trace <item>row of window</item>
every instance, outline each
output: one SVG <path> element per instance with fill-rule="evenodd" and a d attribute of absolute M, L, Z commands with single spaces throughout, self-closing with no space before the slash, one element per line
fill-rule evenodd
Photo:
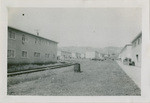
<path fill-rule="evenodd" d="M 35 38 L 35 44 L 41 44 L 41 42 L 47 44 L 49 44 L 50 46 L 51 42 L 43 40 L 45 41 L 43 41 L 39 38 Z M 14 39 L 14 41 L 16 37 L 15 32 L 11 31 L 8 32 L 9 36 L 10 39 Z M 27 36 L 26 35 L 22 35 L 22 44 L 25 44 L 28 40 Z"/>
<path fill-rule="evenodd" d="M 8 50 L 8 52 L 7 57 L 10 58 L 14 58 L 15 56 L 15 51 L 13 50 Z M 22 56 L 23 58 L 27 58 L 28 56 L 28 55 L 27 51 L 22 51 Z M 34 57 L 40 57 L 40 53 L 38 52 L 34 52 Z M 50 58 L 50 54 L 47 54 L 46 52 L 45 57 L 46 58 Z M 53 53 L 52 57 L 55 58 L 55 55 Z"/>

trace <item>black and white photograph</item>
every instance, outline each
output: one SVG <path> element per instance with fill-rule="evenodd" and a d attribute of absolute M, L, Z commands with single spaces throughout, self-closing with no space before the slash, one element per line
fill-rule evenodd
<path fill-rule="evenodd" d="M 8 77 L 7 91 L 8 95 L 30 95 L 53 96 L 127 96 L 141 96 L 141 84 L 140 77 L 141 65 L 142 31 L 141 27 L 142 19 L 142 15 L 141 8 L 8 8 L 8 49 L 7 53 L 8 63 Z"/>
<path fill-rule="evenodd" d="M 28 1 L 22 0 L 0 0 L 2 3 L 0 7 L 0 55 L 0 103 L 63 103 L 67 102 L 72 103 L 79 103 L 84 102 L 91 103 L 95 102 L 104 103 L 123 103 L 121 102 L 130 103 L 149 103 L 150 93 L 150 39 L 149 27 L 150 23 L 149 13 L 150 9 L 149 5 L 149 0 L 80 0 L 32 0 Z"/>

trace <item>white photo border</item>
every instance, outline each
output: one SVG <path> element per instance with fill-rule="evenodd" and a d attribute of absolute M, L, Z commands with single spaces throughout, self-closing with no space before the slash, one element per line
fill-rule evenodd
<path fill-rule="evenodd" d="M 89 103 L 98 102 L 107 102 L 111 103 L 116 102 L 137 102 L 141 103 L 146 102 L 150 102 L 150 50 L 150 44 L 149 23 L 149 0 L 1 0 L 0 15 L 0 36 L 1 34 L 0 42 L 0 73 L 0 103 L 32 103 L 34 102 L 39 103 L 43 103 L 43 102 L 47 103 L 52 102 L 52 103 L 57 102 L 57 103 L 68 102 L 79 102 L 77 103 L 84 102 L 91 102 Z M 7 93 L 7 34 L 8 19 L 7 15 L 8 11 L 7 11 L 9 7 L 22 7 L 26 8 L 30 7 L 43 8 L 142 8 L 142 56 L 141 77 L 141 96 L 8 96 Z"/>

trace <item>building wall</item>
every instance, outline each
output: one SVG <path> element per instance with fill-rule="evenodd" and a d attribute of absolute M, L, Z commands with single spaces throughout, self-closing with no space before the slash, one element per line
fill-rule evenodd
<path fill-rule="evenodd" d="M 85 57 L 85 53 L 81 53 L 81 58 L 84 59 Z"/>
<path fill-rule="evenodd" d="M 60 60 L 68 60 L 72 58 L 72 56 L 71 52 L 65 51 L 59 51 L 58 50 L 57 55 Z"/>
<path fill-rule="evenodd" d="M 132 46 L 126 46 L 122 52 L 120 53 L 119 58 L 121 59 L 122 63 L 124 59 L 127 58 L 132 58 L 131 54 L 131 50 Z"/>
<path fill-rule="evenodd" d="M 56 62 L 57 58 L 56 56 L 57 54 L 57 43 L 50 40 L 44 39 L 30 34 L 25 32 L 19 31 L 21 30 L 14 29 L 9 27 L 8 30 L 8 50 L 14 50 L 15 52 L 15 57 L 8 57 L 8 62 L 9 64 L 24 63 L 41 63 L 52 62 Z M 10 32 L 13 33 L 15 33 L 15 39 L 11 39 L 9 38 Z M 22 51 L 27 51 L 27 57 L 22 57 Z M 40 53 L 40 56 L 39 57 L 35 57 L 34 54 L 35 52 Z M 24 35 L 25 41 L 22 40 L 23 38 Z M 46 54 L 50 56 L 49 57 L 47 56 L 46 55 Z"/>
<path fill-rule="evenodd" d="M 100 53 L 96 51 L 95 52 L 95 58 L 97 59 L 101 58 L 99 56 Z"/>
<path fill-rule="evenodd" d="M 81 58 L 81 53 L 77 53 L 76 51 L 76 56 L 78 59 Z"/>
<path fill-rule="evenodd" d="M 77 58 L 76 55 L 76 53 L 72 52 L 71 54 L 72 58 Z"/>
<path fill-rule="evenodd" d="M 136 40 L 135 39 L 133 43 L 132 41 L 132 46 L 133 44 L 132 49 L 132 61 L 134 61 L 136 66 L 141 66 L 141 52 L 142 46 L 141 48 L 142 42 L 142 36 L 139 36 Z"/>
<path fill-rule="evenodd" d="M 94 59 L 99 59 L 100 57 L 100 53 L 96 51 L 92 52 L 86 52 L 85 55 L 86 58 L 92 59 L 96 58 Z"/>
<path fill-rule="evenodd" d="M 62 59 L 61 52 L 62 51 L 57 51 L 57 60 L 58 60 Z"/>
<path fill-rule="evenodd" d="M 71 52 L 65 51 L 61 51 L 61 55 L 65 58 L 63 59 L 68 59 L 66 60 L 71 59 Z"/>
<path fill-rule="evenodd" d="M 100 52 L 99 54 L 99 58 L 102 59 L 103 59 L 103 56 Z"/>
<path fill-rule="evenodd" d="M 90 59 L 95 58 L 95 52 L 86 52 L 86 58 Z"/>

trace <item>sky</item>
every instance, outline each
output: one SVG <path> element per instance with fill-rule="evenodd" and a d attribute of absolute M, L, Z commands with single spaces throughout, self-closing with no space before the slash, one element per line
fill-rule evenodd
<path fill-rule="evenodd" d="M 8 26 L 10 26 L 36 35 L 37 29 L 38 31 L 40 36 L 59 42 L 57 46 L 75 46 L 94 47 L 101 48 L 111 46 L 119 47 L 123 47 L 125 45 L 130 43 L 138 33 L 140 33 L 142 29 L 142 12 L 140 8 L 9 8 L 8 11 Z"/>

